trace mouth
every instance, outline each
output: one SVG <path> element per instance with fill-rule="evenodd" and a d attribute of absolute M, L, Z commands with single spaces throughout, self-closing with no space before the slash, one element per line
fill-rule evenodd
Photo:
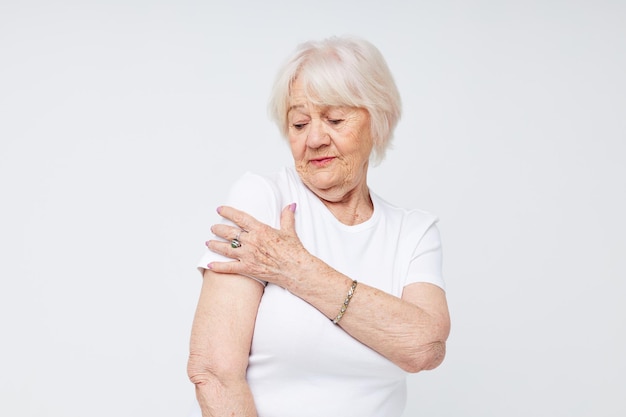
<path fill-rule="evenodd" d="M 332 157 L 328 156 L 330 157 L 322 157 L 311 159 L 310 162 L 313 166 L 318 167 L 324 167 L 330 164 L 335 158 L 336 157 Z"/>

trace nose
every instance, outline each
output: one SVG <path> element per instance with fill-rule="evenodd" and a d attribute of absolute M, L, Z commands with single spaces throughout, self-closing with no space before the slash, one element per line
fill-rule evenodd
<path fill-rule="evenodd" d="M 323 121 L 319 119 L 313 119 L 309 124 L 309 129 L 307 133 L 307 138 L 306 142 L 307 146 L 314 149 L 330 144 L 330 136 Z"/>

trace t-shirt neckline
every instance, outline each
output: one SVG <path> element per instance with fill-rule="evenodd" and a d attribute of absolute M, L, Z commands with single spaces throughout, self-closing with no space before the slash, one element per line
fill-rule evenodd
<path fill-rule="evenodd" d="M 356 232 L 373 227 L 378 221 L 380 214 L 380 203 L 376 194 L 368 187 L 369 194 L 372 201 L 373 209 L 372 215 L 368 219 L 361 223 L 354 225 L 347 225 L 338 220 L 330 210 L 315 193 L 304 184 L 294 167 L 291 167 L 291 171 L 296 179 L 305 190 L 308 195 L 309 200 L 312 200 L 312 208 L 315 210 L 319 210 L 337 227 L 350 232 Z"/>

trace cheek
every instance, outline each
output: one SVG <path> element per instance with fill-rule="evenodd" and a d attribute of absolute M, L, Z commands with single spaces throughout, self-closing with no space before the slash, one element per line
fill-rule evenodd
<path fill-rule="evenodd" d="M 361 159 L 365 155 L 369 155 L 371 148 L 371 142 L 366 134 L 357 132 L 351 136 L 349 140 L 349 145 L 352 155 L 356 158 Z"/>
<path fill-rule="evenodd" d="M 295 159 L 301 158 L 303 156 L 305 147 L 303 145 L 304 142 L 297 137 L 291 136 L 292 135 L 288 136 L 288 140 L 290 148 L 292 154 Z"/>

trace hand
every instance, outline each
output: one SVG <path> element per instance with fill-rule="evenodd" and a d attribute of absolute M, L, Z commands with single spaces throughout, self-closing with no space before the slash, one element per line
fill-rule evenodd
<path fill-rule="evenodd" d="M 221 216 L 233 222 L 238 227 L 221 224 L 212 225 L 211 231 L 218 237 L 227 241 L 213 240 L 206 242 L 208 248 L 212 251 L 233 259 L 231 262 L 213 262 L 206 266 L 217 273 L 238 274 L 249 276 L 285 287 L 290 279 L 298 276 L 297 272 L 310 255 L 303 246 L 295 231 L 295 202 L 282 210 L 280 222 L 280 229 L 275 229 L 257 220 L 245 212 L 226 206 L 219 207 L 218 212 Z M 236 238 L 242 246 L 234 248 L 230 244 Z"/>

